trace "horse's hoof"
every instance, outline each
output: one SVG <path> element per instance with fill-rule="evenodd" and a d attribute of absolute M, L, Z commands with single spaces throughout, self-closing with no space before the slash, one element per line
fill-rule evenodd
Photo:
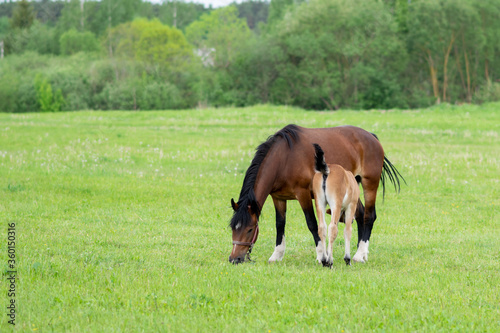
<path fill-rule="evenodd" d="M 353 261 L 359 263 L 363 263 L 364 265 L 365 261 L 361 256 L 359 256 L 357 257 L 356 255 L 353 259 Z"/>
<path fill-rule="evenodd" d="M 351 259 L 346 257 L 347 258 L 344 258 L 345 261 L 347 266 L 350 266 L 351 264 Z"/>

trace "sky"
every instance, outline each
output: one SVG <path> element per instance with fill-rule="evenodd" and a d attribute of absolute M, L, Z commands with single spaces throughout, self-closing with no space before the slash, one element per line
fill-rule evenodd
<path fill-rule="evenodd" d="M 191 2 L 203 4 L 207 7 L 210 5 L 214 8 L 225 6 L 233 2 L 237 2 L 238 3 L 242 2 L 242 0 L 196 0 L 183 0 L 186 2 Z M 156 3 L 160 3 L 164 1 L 162 0 L 148 0 L 151 2 Z M 173 0 L 169 0 L 167 1 L 171 1 Z"/>

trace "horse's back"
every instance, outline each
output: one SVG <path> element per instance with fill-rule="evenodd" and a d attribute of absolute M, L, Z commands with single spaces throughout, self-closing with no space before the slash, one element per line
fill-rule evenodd
<path fill-rule="evenodd" d="M 380 143 L 374 135 L 367 131 L 361 128 L 353 126 L 339 126 L 337 127 L 312 129 L 310 128 L 301 128 L 301 135 L 300 140 L 304 140 L 301 145 L 306 149 L 305 156 L 308 160 L 314 161 L 314 149 L 311 143 L 316 143 L 320 145 L 324 151 L 326 164 L 338 164 L 355 175 L 366 176 L 373 173 L 375 177 L 379 177 L 383 166 L 384 152 Z"/>
<path fill-rule="evenodd" d="M 271 156 L 280 156 L 280 164 L 276 166 L 280 171 L 275 181 L 272 192 L 276 198 L 289 199 L 295 197 L 298 189 L 312 189 L 312 179 L 315 173 L 314 169 L 315 155 L 314 143 L 318 144 L 323 148 L 326 164 L 337 164 L 354 175 L 379 180 L 382 171 L 384 154 L 382 147 L 374 135 L 358 127 L 352 126 L 342 126 L 327 128 L 308 128 L 297 126 L 298 132 L 298 139 L 290 147 L 284 139 Z"/>

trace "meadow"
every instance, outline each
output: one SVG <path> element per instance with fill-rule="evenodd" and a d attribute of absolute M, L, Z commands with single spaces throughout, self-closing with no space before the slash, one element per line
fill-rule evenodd
<path fill-rule="evenodd" d="M 500 103 L 477 106 L 438 106 L 427 109 L 319 112 L 272 106 L 174 111 L 128 112 L 85 112 L 0 114 L 0 254 L 3 273 L 0 285 L 0 331 L 41 332 L 293 332 L 429 331 L 500 332 L 500 111 Z M 343 226 L 335 244 L 333 269 L 326 269 L 315 262 L 315 245 L 297 201 L 288 203 L 286 235 L 287 248 L 283 262 L 267 264 L 274 249 L 275 233 L 274 207 L 270 198 L 264 206 L 259 237 L 251 256 L 255 262 L 234 266 L 227 261 L 231 248 L 231 232 L 228 225 L 232 212 L 229 199 L 238 197 L 245 172 L 259 143 L 290 122 L 310 128 L 354 124 L 377 134 L 390 160 L 407 180 L 400 193 L 388 186 L 384 200 L 379 192 L 375 226 L 370 243 L 369 263 L 347 267 L 343 260 Z M 7 236 L 8 223 L 16 224 L 16 326 L 8 325 Z M 355 229 L 351 252 L 355 251 L 357 236 Z"/>

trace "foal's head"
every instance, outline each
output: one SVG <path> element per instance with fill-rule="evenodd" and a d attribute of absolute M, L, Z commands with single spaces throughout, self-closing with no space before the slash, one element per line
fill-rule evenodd
<path fill-rule="evenodd" d="M 233 199 L 230 200 L 234 211 L 234 214 L 230 224 L 232 231 L 233 247 L 229 257 L 229 261 L 234 264 L 238 264 L 250 259 L 249 256 L 258 237 L 259 230 L 258 225 L 258 220 L 260 209 L 257 203 L 247 202 L 235 203 Z"/>

